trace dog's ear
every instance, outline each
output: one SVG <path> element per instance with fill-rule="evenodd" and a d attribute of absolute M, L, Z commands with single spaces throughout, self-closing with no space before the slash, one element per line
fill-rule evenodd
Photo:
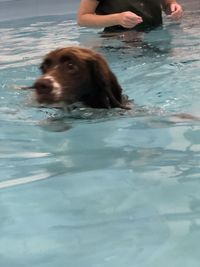
<path fill-rule="evenodd" d="M 91 91 L 91 99 L 93 103 L 93 107 L 97 107 L 108 108 L 114 108 L 116 107 L 125 108 L 122 103 L 122 89 L 118 82 L 116 77 L 110 69 L 108 65 L 104 59 L 100 55 L 96 53 L 91 56 L 88 60 L 89 67 L 90 71 L 90 75 L 92 80 L 92 85 L 93 87 Z"/>

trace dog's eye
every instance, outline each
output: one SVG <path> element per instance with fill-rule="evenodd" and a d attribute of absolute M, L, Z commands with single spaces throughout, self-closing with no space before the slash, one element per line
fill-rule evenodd
<path fill-rule="evenodd" d="M 53 63 L 51 59 L 45 59 L 43 63 L 41 64 L 40 68 L 42 72 L 44 72 L 49 68 L 51 67 Z"/>
<path fill-rule="evenodd" d="M 52 65 L 52 60 L 50 59 L 46 59 L 44 62 L 45 65 L 48 66 Z"/>
<path fill-rule="evenodd" d="M 61 64 L 65 64 L 65 65 L 69 70 L 73 70 L 74 68 L 74 63 L 73 63 L 71 58 L 68 56 L 62 56 L 60 59 Z"/>
<path fill-rule="evenodd" d="M 71 58 L 68 56 L 62 56 L 60 59 L 60 63 L 67 63 L 71 62 Z"/>
<path fill-rule="evenodd" d="M 69 62 L 68 64 L 67 62 L 67 65 L 68 69 L 73 70 L 74 68 L 74 64 Z"/>

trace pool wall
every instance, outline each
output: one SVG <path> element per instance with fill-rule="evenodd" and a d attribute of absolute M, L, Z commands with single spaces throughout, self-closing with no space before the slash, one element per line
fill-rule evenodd
<path fill-rule="evenodd" d="M 24 18 L 51 15 L 64 15 L 62 14 L 71 15 L 75 15 L 77 9 L 79 4 L 79 0 L 24 0 L 0 0 L 0 21 L 13 20 L 21 18 Z"/>
<path fill-rule="evenodd" d="M 0 21 L 13 20 L 21 18 L 35 17 L 39 16 L 52 15 L 75 15 L 77 9 L 79 5 L 80 0 L 23 0 L 0 0 Z M 194 8 L 195 9 L 198 0 L 179 0 L 178 2 L 183 5 L 184 9 L 188 11 L 188 6 L 190 6 L 190 10 Z"/>

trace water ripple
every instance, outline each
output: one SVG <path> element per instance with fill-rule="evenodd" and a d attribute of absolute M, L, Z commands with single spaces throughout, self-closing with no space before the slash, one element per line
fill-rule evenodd
<path fill-rule="evenodd" d="M 4 189 L 10 187 L 21 185 L 34 182 L 37 181 L 43 180 L 51 177 L 55 175 L 52 173 L 44 172 L 43 170 L 43 173 L 38 174 L 30 176 L 20 178 L 16 179 L 7 180 L 3 181 L 0 181 L 0 189 Z"/>

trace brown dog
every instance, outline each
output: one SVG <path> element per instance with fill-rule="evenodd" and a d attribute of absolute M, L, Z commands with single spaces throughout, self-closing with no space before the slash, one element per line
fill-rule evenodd
<path fill-rule="evenodd" d="M 51 105 L 59 107 L 70 105 L 77 102 L 82 102 L 85 106 L 93 108 L 113 108 L 132 109 L 135 105 L 122 94 L 122 89 L 118 82 L 116 77 L 110 69 L 104 58 L 99 54 L 89 49 L 77 47 L 67 47 L 54 50 L 46 55 L 41 66 L 42 75 L 38 78 L 32 87 L 27 87 L 35 90 L 36 99 L 38 103 L 46 106 Z M 181 113 L 183 114 L 171 114 L 170 118 L 178 118 L 182 120 L 191 120 L 200 121 L 200 118 L 189 114 Z M 146 110 L 146 114 L 148 114 L 148 110 Z M 145 114 L 145 109 L 143 111 Z"/>
<path fill-rule="evenodd" d="M 67 47 L 54 50 L 46 55 L 41 66 L 42 75 L 37 79 L 32 88 L 35 89 L 36 99 L 40 104 L 58 104 L 56 103 L 72 104 L 76 102 L 81 102 L 88 107 L 97 108 L 117 108 L 129 109 L 127 100 L 126 102 L 122 94 L 122 89 L 117 80 L 116 76 L 113 74 L 108 65 L 101 55 L 89 49 L 77 47 Z"/>

